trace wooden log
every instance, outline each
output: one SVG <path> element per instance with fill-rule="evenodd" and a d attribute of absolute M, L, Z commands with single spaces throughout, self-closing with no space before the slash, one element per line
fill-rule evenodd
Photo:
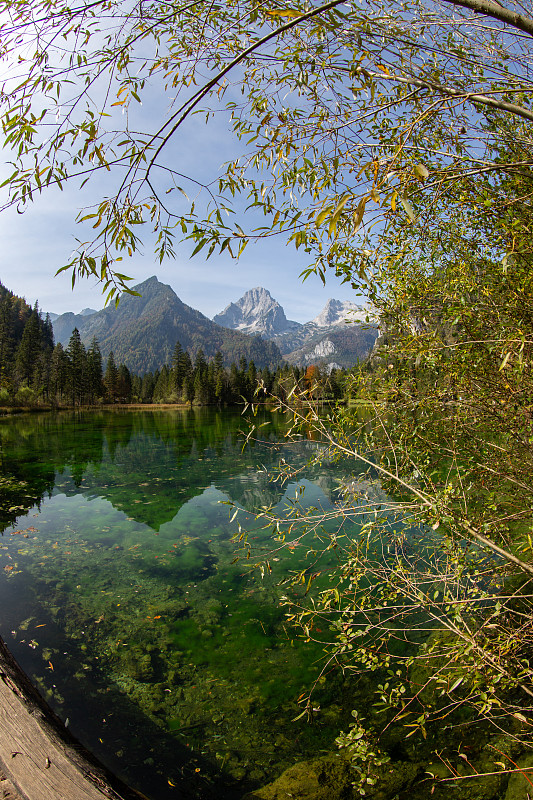
<path fill-rule="evenodd" d="M 113 774 L 102 764 L 74 737 L 37 691 L 13 657 L 0 636 L 0 760 L 7 776 L 19 793 L 27 800 L 140 800 L 147 800 L 145 796 L 129 787 Z"/>

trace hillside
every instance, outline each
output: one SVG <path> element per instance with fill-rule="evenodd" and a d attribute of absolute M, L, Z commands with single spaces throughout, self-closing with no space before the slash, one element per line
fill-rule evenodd
<path fill-rule="evenodd" d="M 325 330 L 308 330 L 307 335 L 299 346 L 288 352 L 284 352 L 283 356 L 284 360 L 294 365 L 307 366 L 311 364 L 328 366 L 328 368 L 342 368 L 349 369 L 359 360 L 363 360 L 371 352 L 377 337 L 377 329 L 372 326 L 352 325 L 336 326 Z M 283 346 L 282 337 L 277 336 L 275 340 L 283 351 L 289 349 Z"/>
<path fill-rule="evenodd" d="M 105 358 L 112 350 L 117 363 L 124 363 L 132 372 L 141 373 L 157 369 L 171 360 L 173 350 L 177 340 L 193 356 L 202 348 L 207 358 L 213 357 L 219 349 L 226 364 L 237 362 L 243 357 L 248 360 L 253 359 L 257 367 L 278 365 L 282 359 L 280 351 L 274 343 L 217 325 L 198 311 L 184 304 L 177 296 L 170 286 L 160 283 L 154 275 L 133 288 L 142 296 L 124 295 L 117 308 L 109 307 L 95 313 L 77 315 L 70 313 L 60 315 L 53 324 L 56 341 L 66 345 L 74 328 L 78 327 L 83 343 L 88 346 L 94 336 L 98 339 L 102 353 Z"/>

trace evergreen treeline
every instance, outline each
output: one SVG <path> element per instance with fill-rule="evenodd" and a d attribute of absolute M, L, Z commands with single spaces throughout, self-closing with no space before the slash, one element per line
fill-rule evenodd
<path fill-rule="evenodd" d="M 188 352 L 178 342 L 175 347 L 171 365 L 166 365 L 154 373 L 148 372 L 142 378 L 135 375 L 132 379 L 132 400 L 146 403 L 166 403 L 189 402 L 196 404 L 230 404 L 257 399 L 256 390 L 260 384 L 265 390 L 259 395 L 259 399 L 265 399 L 265 394 L 283 397 L 289 393 L 296 383 L 302 388 L 307 388 L 320 386 L 321 395 L 326 398 L 336 399 L 343 396 L 345 371 L 334 369 L 325 382 L 316 367 L 300 368 L 296 366 L 285 365 L 271 371 L 268 367 L 257 369 L 253 360 L 240 359 L 238 365 L 234 363 L 228 368 L 224 367 L 223 355 L 219 352 L 208 362 L 202 350 L 198 350 L 193 362 Z"/>
<path fill-rule="evenodd" d="M 50 365 L 54 344 L 53 328 L 49 316 L 43 320 L 36 303 L 33 308 L 27 304 L 25 300 L 15 295 L 0 284 L 0 402 L 5 403 L 11 400 L 25 404 L 40 395 L 47 399 Z"/>
<path fill-rule="evenodd" d="M 243 357 L 228 368 L 224 366 L 224 357 L 219 350 L 209 362 L 201 348 L 193 359 L 178 341 L 175 346 L 171 363 L 143 376 L 131 375 L 125 364 L 116 364 L 112 351 L 104 365 L 98 341 L 94 337 L 88 349 L 84 345 L 76 327 L 66 347 L 59 343 L 55 347 L 52 325 L 48 315 L 43 319 L 36 303 L 33 308 L 0 284 L 0 404 L 33 406 L 43 404 L 76 406 L 100 403 L 158 403 L 231 404 L 254 399 L 257 386 L 261 384 L 267 395 L 286 396 L 296 383 L 301 388 L 312 389 L 313 395 L 334 399 L 342 397 L 344 388 L 344 370 L 334 370 L 325 381 L 316 367 L 301 368 L 285 365 L 272 370 L 267 367 L 258 370 L 253 360 L 248 361 Z"/>

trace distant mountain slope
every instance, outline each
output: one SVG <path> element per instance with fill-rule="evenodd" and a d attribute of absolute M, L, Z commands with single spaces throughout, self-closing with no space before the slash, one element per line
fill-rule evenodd
<path fill-rule="evenodd" d="M 377 337 L 377 328 L 370 326 L 363 326 L 354 324 L 342 326 L 338 325 L 322 330 L 308 331 L 308 334 L 302 344 L 289 352 L 283 352 L 283 358 L 290 363 L 305 366 L 312 364 L 332 368 L 351 368 L 357 360 L 363 360 L 371 351 Z M 279 342 L 281 350 L 287 350 Z"/>
<path fill-rule="evenodd" d="M 282 359 L 278 347 L 273 343 L 219 326 L 199 312 L 183 303 L 170 286 L 160 283 L 154 275 L 134 288 L 142 297 L 124 295 L 117 308 L 109 307 L 92 314 L 63 314 L 53 322 L 55 339 L 66 346 L 75 326 L 79 330 L 83 342 L 88 347 L 94 335 L 98 339 L 102 353 L 105 358 L 112 349 L 116 361 L 126 364 L 130 370 L 140 373 L 157 369 L 170 361 L 177 341 L 194 356 L 201 347 L 208 358 L 214 356 L 217 350 L 221 351 L 227 365 L 233 361 L 238 362 L 240 358 L 253 359 L 258 367 L 277 365 Z"/>
<path fill-rule="evenodd" d="M 362 325 L 369 315 L 369 308 L 346 301 L 341 301 L 330 298 L 321 313 L 312 320 L 304 324 L 288 321 L 280 304 L 272 298 L 268 290 L 259 287 L 246 292 L 236 303 L 232 303 L 222 312 L 214 317 L 214 321 L 229 328 L 249 331 L 255 330 L 278 345 L 285 360 L 291 363 L 305 366 L 312 364 L 351 368 L 356 361 L 365 357 L 371 351 L 378 332 L 373 326 Z"/>
<path fill-rule="evenodd" d="M 236 303 L 232 303 L 213 318 L 214 322 L 227 328 L 260 335 L 268 338 L 300 328 L 299 323 L 287 320 L 283 308 L 271 295 L 269 291 L 261 287 L 257 287 L 246 292 Z"/>
<path fill-rule="evenodd" d="M 349 301 L 341 301 L 330 298 L 321 313 L 308 323 L 320 327 L 329 327 L 333 325 L 341 325 L 347 322 L 358 322 L 365 321 L 368 314 L 368 309 L 364 306 L 357 305 Z"/>

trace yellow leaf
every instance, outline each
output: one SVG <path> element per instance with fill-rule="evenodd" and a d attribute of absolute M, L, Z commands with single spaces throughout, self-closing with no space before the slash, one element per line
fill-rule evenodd
<path fill-rule="evenodd" d="M 356 212 L 354 216 L 354 229 L 357 230 L 361 223 L 363 219 L 365 210 L 366 203 L 368 198 L 364 197 L 359 203 Z"/>
<path fill-rule="evenodd" d="M 96 144 L 95 146 L 95 151 L 102 165 L 104 165 L 109 172 L 110 168 L 105 159 L 100 149 Z"/>
<path fill-rule="evenodd" d="M 420 179 L 425 180 L 428 176 L 429 178 L 429 172 L 427 168 L 422 164 L 419 164 L 415 165 L 414 170 L 416 174 Z"/>
<path fill-rule="evenodd" d="M 334 216 L 338 218 L 339 217 L 342 210 L 350 198 L 350 195 L 346 195 L 345 197 L 341 199 L 341 200 L 335 209 L 334 214 Z"/>
<path fill-rule="evenodd" d="M 401 203 L 408 217 L 409 217 L 410 221 L 414 223 L 416 219 L 414 211 L 412 206 L 410 202 L 407 198 L 401 198 Z"/>
<path fill-rule="evenodd" d="M 290 9 L 277 9 L 272 11 L 267 12 L 267 15 L 273 17 L 286 17 L 293 18 L 301 16 L 300 12 Z"/>
<path fill-rule="evenodd" d="M 512 354 L 511 350 L 510 352 L 507 353 L 501 364 L 499 368 L 499 371 L 503 370 L 506 366 Z"/>
<path fill-rule="evenodd" d="M 330 214 L 331 212 L 331 206 L 328 206 L 320 212 L 316 219 L 315 226 L 319 227 Z"/>

